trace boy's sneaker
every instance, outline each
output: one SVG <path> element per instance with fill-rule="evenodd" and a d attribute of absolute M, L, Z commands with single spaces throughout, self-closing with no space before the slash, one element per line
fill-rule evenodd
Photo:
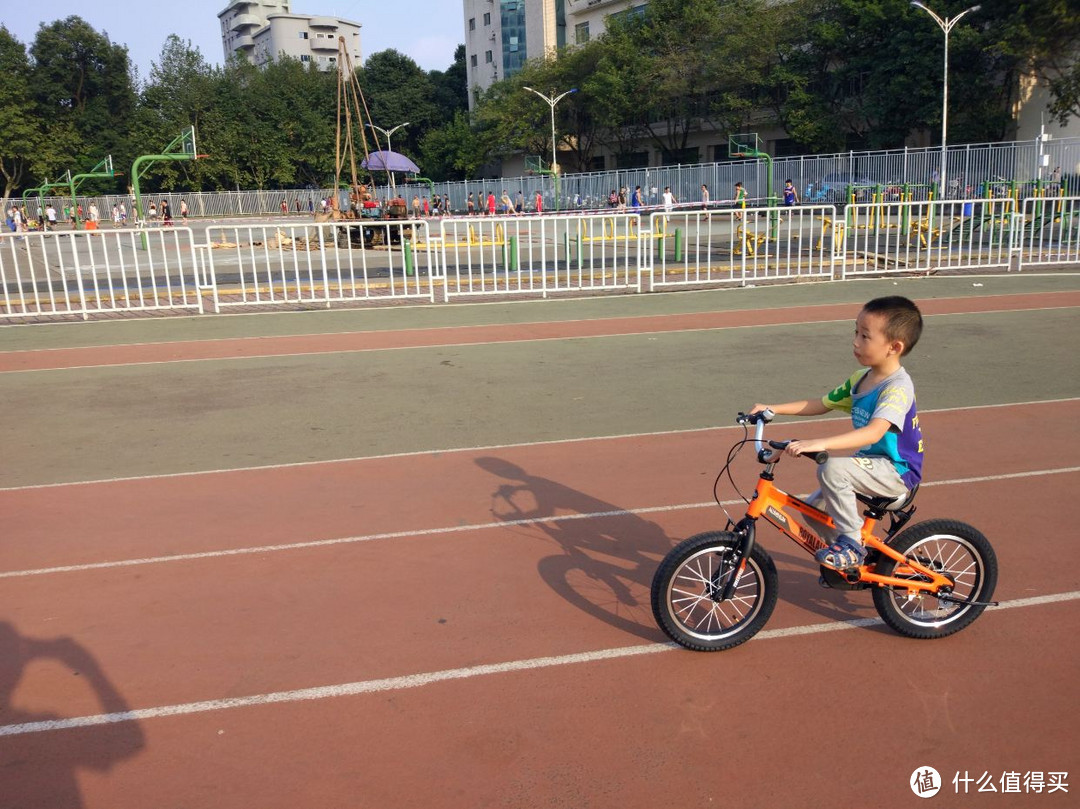
<path fill-rule="evenodd" d="M 856 540 L 846 535 L 839 535 L 831 545 L 818 551 L 815 555 L 815 559 L 822 565 L 840 571 L 856 569 L 865 561 L 867 553 L 864 547 Z"/>

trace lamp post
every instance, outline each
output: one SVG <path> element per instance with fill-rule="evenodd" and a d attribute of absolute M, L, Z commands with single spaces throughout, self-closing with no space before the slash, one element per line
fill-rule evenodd
<path fill-rule="evenodd" d="M 568 95 L 577 92 L 577 88 L 572 88 L 557 96 L 551 97 L 525 85 L 524 89 L 537 95 L 549 104 L 551 112 L 552 161 L 551 169 L 554 175 L 557 171 L 556 139 L 555 124 L 555 107 L 558 102 Z M 558 211 L 558 199 L 556 194 L 555 206 Z"/>
<path fill-rule="evenodd" d="M 942 18 L 929 8 L 917 0 L 912 0 L 911 5 L 924 11 L 930 15 L 943 31 L 944 35 L 944 58 L 943 91 L 940 182 L 942 199 L 946 197 L 946 152 L 947 130 L 948 82 L 948 57 L 949 35 L 953 27 L 967 14 L 979 10 L 981 6 L 976 5 L 965 10 L 951 18 Z"/>
<path fill-rule="evenodd" d="M 388 130 L 367 122 L 367 126 L 383 134 L 387 142 L 387 151 L 392 151 L 391 144 L 391 137 L 393 133 L 409 125 L 409 122 L 404 122 Z M 388 172 L 390 179 L 390 184 L 392 193 L 396 193 L 396 188 L 392 171 Z"/>

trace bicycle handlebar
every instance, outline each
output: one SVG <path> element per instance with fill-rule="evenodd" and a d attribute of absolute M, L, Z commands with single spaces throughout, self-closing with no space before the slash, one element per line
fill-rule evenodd
<path fill-rule="evenodd" d="M 775 412 L 769 409 L 749 414 L 739 413 L 736 420 L 739 424 L 752 424 L 756 425 L 754 441 L 758 454 L 758 458 L 764 463 L 771 462 L 772 453 L 767 450 L 763 443 L 765 425 L 775 419 Z M 818 465 L 824 464 L 828 460 L 829 456 L 827 451 L 801 453 L 802 456 L 814 461 Z M 769 448 L 783 451 L 791 441 L 778 441 L 768 440 Z"/>

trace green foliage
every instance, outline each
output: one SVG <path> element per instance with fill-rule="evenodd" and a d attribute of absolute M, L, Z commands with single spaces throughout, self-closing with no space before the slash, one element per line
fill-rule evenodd
<path fill-rule="evenodd" d="M 458 110 L 450 122 L 428 131 L 421 142 L 421 162 L 425 175 L 434 180 L 439 180 L 460 177 L 472 180 L 487 159 L 482 136 L 473 129 L 465 112 Z"/>
<path fill-rule="evenodd" d="M 3 199 L 5 200 L 29 179 L 30 168 L 34 154 L 44 145 L 45 135 L 40 119 L 35 116 L 35 105 L 29 83 L 29 64 L 25 47 L 11 36 L 6 27 L 0 26 L 0 74 L 4 79 L 0 84 L 0 174 L 4 179 Z"/>
<path fill-rule="evenodd" d="M 128 144 L 126 129 L 136 107 L 136 97 L 126 47 L 111 43 L 106 35 L 96 32 L 81 18 L 72 16 L 40 28 L 30 49 L 32 58 L 31 83 L 40 116 L 51 124 L 67 125 L 77 133 L 78 139 L 74 145 L 76 161 L 87 169 L 108 154 L 122 152 Z"/>
<path fill-rule="evenodd" d="M 517 75 L 496 83 L 484 94 L 471 117 L 467 113 L 468 72 L 462 45 L 445 71 L 424 72 L 411 58 L 392 50 L 371 54 L 355 74 L 368 105 L 363 120 L 388 128 L 410 122 L 393 136 L 393 148 L 415 159 L 427 177 L 476 177 L 493 158 L 522 152 L 551 158 L 551 109 L 526 86 L 551 96 L 575 88 L 554 111 L 557 145 L 568 170 L 586 170 L 601 147 L 621 157 L 650 147 L 675 160 L 696 132 L 715 131 L 719 143 L 727 133 L 780 125 L 808 151 L 837 151 L 851 146 L 896 147 L 920 131 L 936 141 L 941 121 L 942 32 L 926 14 L 902 0 L 652 0 L 643 14 L 611 15 L 606 34 L 551 58 L 531 59 Z M 137 155 L 158 153 L 185 128 L 195 125 L 201 160 L 156 163 L 141 182 L 148 191 L 325 186 L 335 181 L 338 76 L 288 59 L 258 68 L 239 58 L 222 68 L 210 67 L 192 44 L 170 35 L 145 82 L 138 83 L 125 49 L 74 16 L 41 27 L 28 49 L 0 26 L 0 175 L 6 196 L 67 171 L 84 172 L 110 153 L 118 170 L 127 172 Z M 1075 44 L 1080 41 L 1080 0 L 983 0 L 981 10 L 966 17 L 950 34 L 949 142 L 996 140 L 1010 136 L 1022 76 L 1034 74 L 1049 85 L 1055 101 L 1050 111 L 1062 121 L 1080 113 L 1080 75 Z M 387 145 L 366 128 L 353 134 L 358 153 Z M 955 15 L 971 4 L 968 0 L 927 0 L 940 14 Z M 122 190 L 130 177 L 95 183 L 98 190 Z"/>

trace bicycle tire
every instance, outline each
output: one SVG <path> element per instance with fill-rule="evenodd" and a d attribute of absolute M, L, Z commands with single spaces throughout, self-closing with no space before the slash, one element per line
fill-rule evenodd
<path fill-rule="evenodd" d="M 732 599 L 722 602 L 715 597 L 733 572 L 732 560 L 738 547 L 739 538 L 731 532 L 707 532 L 690 537 L 677 545 L 667 554 L 654 575 L 651 588 L 651 601 L 654 617 L 665 634 L 681 646 L 696 651 L 722 651 L 744 643 L 760 631 L 771 615 L 777 601 L 778 579 L 774 561 L 760 545 L 754 545 Z"/>
<path fill-rule="evenodd" d="M 891 541 L 890 546 L 900 553 L 949 576 L 954 581 L 953 596 L 966 601 L 988 602 L 992 597 L 997 583 L 998 565 L 992 546 L 983 534 L 972 526 L 955 520 L 935 519 L 907 527 Z M 906 590 L 877 586 L 873 591 L 874 604 L 880 616 L 889 627 L 903 636 L 920 639 L 942 638 L 955 633 L 971 624 L 985 609 L 986 604 L 959 604 L 940 600 L 931 595 L 918 595 L 910 599 Z M 877 573 L 894 576 L 898 562 L 883 556 L 877 567 Z"/>

